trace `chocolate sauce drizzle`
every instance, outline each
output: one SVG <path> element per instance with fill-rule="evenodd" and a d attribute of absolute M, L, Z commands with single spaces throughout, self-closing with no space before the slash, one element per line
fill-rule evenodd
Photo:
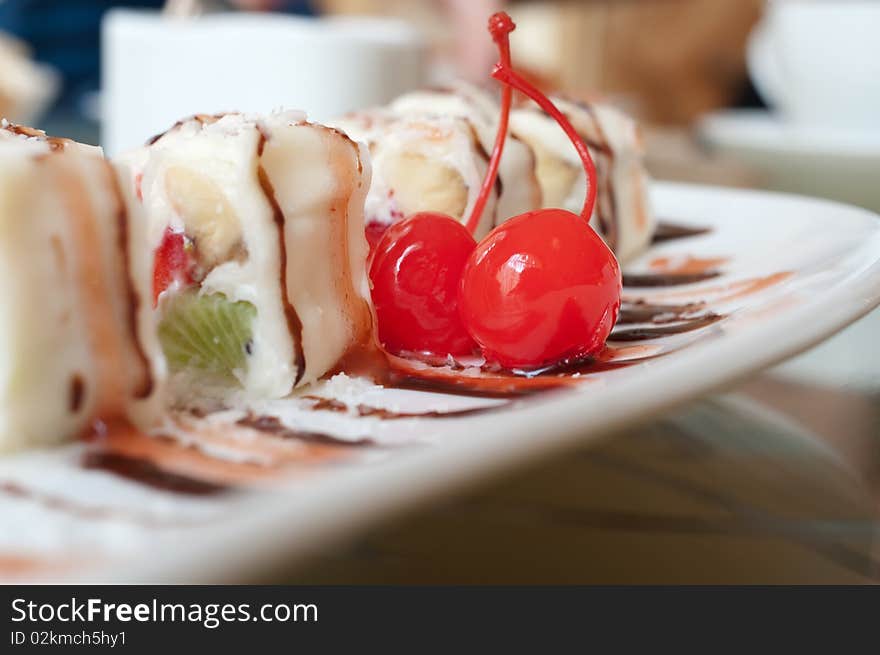
<path fill-rule="evenodd" d="M 714 267 L 697 270 L 674 271 L 647 273 L 627 273 L 623 275 L 623 283 L 625 287 L 646 288 L 679 286 L 691 284 L 719 277 L 723 272 Z M 696 227 L 680 225 L 668 222 L 660 222 L 656 227 L 651 243 L 665 242 L 708 234 L 712 229 L 705 227 Z M 721 260 L 710 262 L 717 265 Z"/>
<path fill-rule="evenodd" d="M 659 338 L 688 332 L 709 326 L 723 319 L 722 315 L 713 312 L 709 312 L 701 316 L 695 318 L 682 320 L 681 322 L 658 326 L 632 328 L 621 330 L 613 330 L 609 338 L 610 342 L 632 342 Z"/>
<path fill-rule="evenodd" d="M 505 403 L 489 406 L 445 411 L 433 410 L 417 412 L 399 412 L 387 409 L 361 404 L 351 407 L 345 403 L 336 399 L 314 396 L 304 396 L 303 398 L 312 401 L 311 409 L 317 411 L 329 411 L 347 414 L 354 414 L 360 417 L 373 417 L 385 420 L 394 420 L 420 418 L 455 418 L 485 413 L 497 410 L 503 407 L 507 407 L 512 403 Z"/>
<path fill-rule="evenodd" d="M 85 394 L 85 383 L 83 378 L 78 372 L 71 377 L 70 385 L 69 404 L 70 413 L 77 414 L 82 407 Z"/>
<path fill-rule="evenodd" d="M 287 252 L 284 231 L 285 218 L 268 175 L 260 162 L 257 169 L 258 180 L 262 190 L 271 208 L 278 231 L 281 298 L 289 333 L 292 338 L 294 349 L 294 364 L 296 371 L 294 387 L 300 382 L 305 372 L 306 365 L 303 341 L 303 324 L 296 310 L 289 299 L 287 285 Z M 258 162 L 261 159 L 268 137 L 265 131 L 258 125 L 259 139 L 257 149 Z"/>
<path fill-rule="evenodd" d="M 91 451 L 83 455 L 82 468 L 103 471 L 160 490 L 187 495 L 206 496 L 219 494 L 230 490 L 229 487 L 164 470 L 150 460 L 106 451 Z"/>
<path fill-rule="evenodd" d="M 65 138 L 48 136 L 44 131 L 21 125 L 9 123 L 1 128 L 11 133 L 16 135 L 39 139 L 47 144 L 52 152 L 56 152 L 64 150 L 71 141 Z"/>
<path fill-rule="evenodd" d="M 642 299 L 632 301 L 626 301 L 622 303 L 621 310 L 618 318 L 617 325 L 629 325 L 639 323 L 651 323 L 660 324 L 676 322 L 686 319 L 692 319 L 707 307 L 704 302 L 694 302 L 682 304 L 670 304 L 650 303 Z"/>
<path fill-rule="evenodd" d="M 248 428 L 283 439 L 291 439 L 313 444 L 350 447 L 359 446 L 371 446 L 376 444 L 372 439 L 364 438 L 349 440 L 325 433 L 297 430 L 284 425 L 278 418 L 273 416 L 249 414 L 243 418 L 236 421 L 236 425 Z"/>
<path fill-rule="evenodd" d="M 652 243 L 657 243 L 699 236 L 710 233 L 712 228 L 687 226 L 665 221 L 659 221 L 656 227 L 652 239 Z"/>
<path fill-rule="evenodd" d="M 644 361 L 654 356 L 647 356 L 625 359 L 605 359 L 601 357 L 574 358 L 538 371 L 531 371 L 530 375 L 560 380 L 570 380 L 574 377 L 600 372 L 623 369 Z"/>
<path fill-rule="evenodd" d="M 118 248 L 122 256 L 123 283 L 128 301 L 127 314 L 126 318 L 132 344 L 142 372 L 142 376 L 140 381 L 133 390 L 134 397 L 138 399 L 146 398 L 153 392 L 154 384 L 152 367 L 145 351 L 139 334 L 137 317 L 141 299 L 136 290 L 134 281 L 130 268 L 130 252 L 128 235 L 129 231 L 129 215 L 115 176 L 110 169 L 108 164 L 106 169 L 108 180 L 118 206 L 116 214 L 118 237 Z"/>
<path fill-rule="evenodd" d="M 495 381 L 490 384 L 480 384 L 484 381 L 480 378 L 450 378 L 440 379 L 430 378 L 409 374 L 398 374 L 385 385 L 388 388 L 416 391 L 421 391 L 461 396 L 471 398 L 514 399 L 528 396 L 569 385 L 550 383 L 542 385 L 526 385 L 519 383 L 530 379 L 510 374 L 506 375 L 503 380 Z"/>
<path fill-rule="evenodd" d="M 478 135 L 476 128 L 471 121 L 465 117 L 460 117 L 469 128 L 471 140 L 474 148 L 477 153 L 486 164 L 488 166 L 491 160 L 491 156 L 482 143 Z M 504 186 L 500 174 L 496 176 L 494 186 L 497 200 L 501 198 Z M 497 210 L 497 204 L 496 206 L 496 216 L 493 218 L 496 225 L 498 221 Z M 505 220 L 504 216 L 501 220 Z"/>
<path fill-rule="evenodd" d="M 614 191 L 612 175 L 615 154 L 592 105 L 585 102 L 576 103 L 589 117 L 600 139 L 598 143 L 586 139 L 584 134 L 580 135 L 596 153 L 596 176 L 598 188 L 596 213 L 604 237 L 610 248 L 614 250 L 618 244 L 619 234 L 617 197 Z"/>

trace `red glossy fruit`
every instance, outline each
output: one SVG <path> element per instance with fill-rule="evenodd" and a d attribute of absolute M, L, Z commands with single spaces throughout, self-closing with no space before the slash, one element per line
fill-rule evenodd
<path fill-rule="evenodd" d="M 392 226 L 382 236 L 374 250 L 370 272 L 380 340 L 390 352 L 427 352 L 438 355 L 471 353 L 477 343 L 487 359 L 508 368 L 534 369 L 597 353 L 603 346 L 618 316 L 622 279 L 616 258 L 588 224 L 597 198 L 596 169 L 586 144 L 567 119 L 550 100 L 510 68 L 509 34 L 515 27 L 507 14 L 500 12 L 490 18 L 489 29 L 501 55 L 492 76 L 504 84 L 496 141 L 483 183 L 466 226 L 443 214 L 421 213 Z M 505 141 L 513 87 L 527 95 L 560 124 L 582 159 L 588 183 L 581 216 L 559 209 L 537 210 L 514 218 L 497 227 L 477 246 L 472 235 L 495 183 Z"/>
<path fill-rule="evenodd" d="M 476 245 L 470 233 L 462 224 L 450 217 L 439 213 L 424 212 L 409 217 L 388 228 L 375 248 L 370 268 L 373 300 L 377 314 L 379 338 L 385 348 L 392 353 L 412 352 L 427 353 L 443 356 L 472 354 L 476 345 L 462 324 L 457 305 L 463 267 Z"/>
<path fill-rule="evenodd" d="M 159 295 L 176 281 L 182 284 L 189 284 L 193 282 L 190 272 L 192 264 L 191 257 L 186 248 L 186 238 L 182 232 L 175 232 L 167 228 L 160 243 L 155 252 L 153 278 L 153 305 L 157 307 Z"/>
<path fill-rule="evenodd" d="M 520 215 L 500 225 L 479 244 L 465 266 L 459 304 L 463 322 L 488 359 L 508 368 L 531 369 L 591 355 L 602 349 L 616 321 L 620 306 L 621 274 L 615 257 L 595 231 L 588 227 L 582 217 L 561 209 L 545 209 Z"/>
<path fill-rule="evenodd" d="M 384 234 L 388 228 L 388 223 L 371 222 L 366 224 L 365 229 L 365 233 L 369 247 L 369 250 L 372 254 Z"/>

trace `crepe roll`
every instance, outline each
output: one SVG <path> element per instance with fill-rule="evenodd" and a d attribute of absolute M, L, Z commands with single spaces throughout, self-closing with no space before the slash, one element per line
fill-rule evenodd
<path fill-rule="evenodd" d="M 158 418 L 155 376 L 147 346 L 140 338 L 139 325 L 150 280 L 138 277 L 128 264 L 128 253 L 132 245 L 128 218 L 114 174 L 99 149 L 64 139 L 48 137 L 42 132 L 2 121 L 0 129 L 0 281 L 2 365 L 0 375 L 0 451 L 55 444 L 82 434 L 97 420 L 130 419 L 146 429 Z"/>
<path fill-rule="evenodd" d="M 387 110 L 369 110 L 351 114 L 332 123 L 354 139 L 368 146 L 372 163 L 372 179 L 365 207 L 367 234 L 374 244 L 389 225 L 418 212 L 429 211 L 442 213 L 462 222 L 467 221 L 478 196 L 489 158 L 473 126 L 465 119 L 451 116 L 429 115 L 401 116 Z M 477 239 L 491 229 L 495 217 L 499 188 L 492 192 L 476 231 Z"/>
<path fill-rule="evenodd" d="M 429 89 L 416 91 L 400 96 L 389 105 L 390 111 L 403 115 L 436 115 L 457 117 L 469 121 L 474 127 L 484 151 L 491 153 L 495 143 L 500 113 L 500 105 L 491 94 L 470 84 L 461 82 L 445 89 Z M 507 139 L 499 167 L 500 196 L 496 214 L 499 222 L 542 206 L 542 190 L 537 177 L 535 156 L 531 148 L 511 134 Z"/>
<path fill-rule="evenodd" d="M 622 264 L 641 253 L 650 243 L 656 223 L 648 199 L 648 177 L 643 164 L 643 146 L 636 123 L 622 113 L 609 106 L 601 104 L 574 103 L 560 98 L 553 98 L 554 102 L 568 118 L 589 147 L 597 167 L 598 193 L 592 224 L 599 231 Z M 585 194 L 586 182 L 583 167 L 570 141 L 554 120 L 537 108 L 528 107 L 513 110 L 510 121 L 512 133 L 530 146 L 536 155 L 537 175 L 543 194 L 543 205 L 580 212 Z"/>
<path fill-rule="evenodd" d="M 329 373 L 349 350 L 371 339 L 373 321 L 365 265 L 367 246 L 364 234 L 363 207 L 370 181 L 369 159 L 356 143 L 336 129 L 307 122 L 300 112 L 280 112 L 264 117 L 231 114 L 195 117 L 182 121 L 141 149 L 117 159 L 116 167 L 132 209 L 144 229 L 145 250 L 153 271 L 153 302 L 157 316 L 157 332 L 170 374 L 171 395 L 177 404 L 192 403 L 204 398 L 224 400 L 278 398 Z"/>

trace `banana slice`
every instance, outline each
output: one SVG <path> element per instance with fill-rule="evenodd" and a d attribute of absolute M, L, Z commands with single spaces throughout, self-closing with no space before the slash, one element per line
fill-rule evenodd
<path fill-rule="evenodd" d="M 401 116 L 386 110 L 368 110 L 351 114 L 332 123 L 352 138 L 369 145 L 373 172 L 365 207 L 365 218 L 368 225 L 386 226 L 418 211 L 431 211 L 443 213 L 466 222 L 477 199 L 488 164 L 488 155 L 473 124 L 467 118 L 425 114 Z M 499 198 L 499 184 L 491 195 L 475 232 L 475 237 L 480 238 L 490 230 L 495 219 Z"/>
<path fill-rule="evenodd" d="M 436 211 L 461 220 L 464 216 L 468 201 L 468 188 L 462 176 L 456 169 L 418 153 L 404 152 L 388 158 L 385 170 L 386 178 L 390 187 L 395 190 L 395 197 L 401 212 L 406 216 L 423 211 Z"/>
<path fill-rule="evenodd" d="M 244 257 L 241 222 L 222 190 L 214 181 L 195 170 L 178 165 L 168 167 L 164 175 L 165 189 L 169 202 L 182 221 L 187 235 L 194 241 L 196 257 L 201 265 L 208 270 L 223 262 Z"/>

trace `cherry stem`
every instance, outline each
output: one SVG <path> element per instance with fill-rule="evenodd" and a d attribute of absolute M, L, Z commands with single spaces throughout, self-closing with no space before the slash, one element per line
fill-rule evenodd
<path fill-rule="evenodd" d="M 506 89 L 512 87 L 525 94 L 534 101 L 559 124 L 569 138 L 576 149 L 582 161 L 587 178 L 587 192 L 581 216 L 589 222 L 592 216 L 597 194 L 597 176 L 594 162 L 586 144 L 567 118 L 548 97 L 515 72 L 512 68 L 501 63 L 497 65 L 493 71 L 492 76 L 506 85 Z"/>
<path fill-rule="evenodd" d="M 496 139 L 485 176 L 478 196 L 466 225 L 466 229 L 473 235 L 483 213 L 490 194 L 495 186 L 500 163 L 508 130 L 510 109 L 512 100 L 512 87 L 506 83 L 502 89 L 501 111 Z M 496 67 L 511 68 L 511 61 L 509 39 L 509 33 L 515 29 L 515 25 L 506 12 L 499 12 L 492 15 L 489 21 L 489 31 L 499 50 L 500 60 Z"/>

